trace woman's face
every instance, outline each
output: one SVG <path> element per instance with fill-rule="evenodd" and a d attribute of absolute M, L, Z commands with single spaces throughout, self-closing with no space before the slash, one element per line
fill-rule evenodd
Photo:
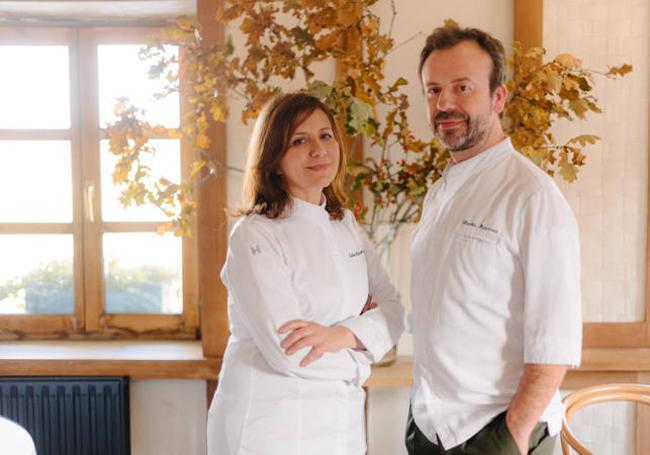
<path fill-rule="evenodd" d="M 329 185 L 337 175 L 340 159 L 340 149 L 328 117 L 322 110 L 316 109 L 298 125 L 289 140 L 288 148 L 279 164 L 279 170 L 286 183 L 288 192 L 294 197 L 316 204 L 320 203 L 323 189 Z"/>

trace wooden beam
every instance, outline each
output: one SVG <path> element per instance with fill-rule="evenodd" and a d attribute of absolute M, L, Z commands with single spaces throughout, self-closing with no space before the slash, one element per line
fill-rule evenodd
<path fill-rule="evenodd" d="M 359 134 L 353 137 L 345 135 L 344 129 L 342 128 L 344 119 L 338 119 L 339 124 L 344 135 L 343 140 L 347 158 L 360 162 L 364 160 L 364 145 L 363 136 Z M 360 34 L 349 32 L 344 36 L 344 47 L 347 54 L 359 59 L 362 59 L 362 46 Z M 348 68 L 344 58 L 337 58 L 335 62 L 335 86 L 345 85 L 346 81 Z M 345 17 L 341 18 L 346 22 L 351 22 L 352 17 L 347 16 L 359 17 L 362 13 L 361 3 L 357 3 L 337 12 L 341 15 Z M 354 201 L 363 202 L 363 189 L 361 188 L 354 191 L 348 191 L 348 197 Z M 348 178 L 345 185 L 348 190 L 352 184 L 352 179 Z"/>
<path fill-rule="evenodd" d="M 515 0 L 514 5 L 514 37 L 515 41 L 519 41 L 524 47 L 538 47 L 543 45 L 543 0 Z"/>
<path fill-rule="evenodd" d="M 198 208 L 198 227 L 199 257 L 198 261 L 199 275 L 199 300 L 201 308 L 201 325 L 203 353 L 206 357 L 222 357 L 228 338 L 227 293 L 219 278 L 219 272 L 223 265 L 227 249 L 227 221 L 225 210 L 227 203 L 227 190 L 225 177 L 207 179 L 200 189 Z M 202 29 L 203 45 L 207 47 L 224 42 L 224 25 L 216 21 L 217 2 L 213 0 L 198 0 L 197 5 L 198 19 Z M 208 133 L 211 143 L 208 154 L 212 162 L 225 164 L 227 159 L 226 150 L 226 125 L 211 122 Z"/>

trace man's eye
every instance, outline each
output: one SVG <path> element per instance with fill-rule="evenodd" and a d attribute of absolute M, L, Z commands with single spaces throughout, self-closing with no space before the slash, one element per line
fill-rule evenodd
<path fill-rule="evenodd" d="M 462 93 L 470 93 L 472 89 L 470 85 L 463 84 L 459 86 L 459 91 Z"/>
<path fill-rule="evenodd" d="M 440 88 L 438 87 L 429 87 L 428 92 L 429 94 L 436 95 L 440 93 Z"/>

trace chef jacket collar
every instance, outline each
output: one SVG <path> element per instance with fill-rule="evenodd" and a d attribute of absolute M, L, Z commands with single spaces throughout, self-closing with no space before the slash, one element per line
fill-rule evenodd
<path fill-rule="evenodd" d="M 326 198 L 323 193 L 320 204 L 313 204 L 298 198 L 292 196 L 292 214 L 300 216 L 305 216 L 314 219 L 326 221 L 330 220 L 329 214 L 326 209 Z"/>
<path fill-rule="evenodd" d="M 491 166 L 513 150 L 510 138 L 506 138 L 475 156 L 459 163 L 455 163 L 451 159 L 443 172 L 442 177 L 452 194 L 468 180 Z"/>

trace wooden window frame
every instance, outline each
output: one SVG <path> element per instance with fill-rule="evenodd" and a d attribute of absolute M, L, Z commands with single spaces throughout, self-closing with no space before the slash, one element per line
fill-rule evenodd
<path fill-rule="evenodd" d="M 647 242 L 646 255 L 645 320 L 630 322 L 583 322 L 583 348 L 650 348 L 650 242 Z M 543 0 L 515 0 L 514 8 L 515 34 L 515 39 L 525 46 L 543 46 Z M 650 226 L 650 184 L 648 194 L 648 226 Z"/>
<path fill-rule="evenodd" d="M 105 139 L 105 132 L 99 128 L 97 63 L 97 46 L 101 44 L 142 44 L 152 37 L 161 36 L 162 28 L 157 26 L 135 27 L 56 27 L 38 26 L 34 27 L 0 27 L 0 42 L 4 44 L 66 44 L 69 49 L 69 59 L 71 122 L 69 129 L 47 130 L 0 130 L 0 140 L 15 139 L 63 139 L 71 142 L 72 163 L 73 223 L 0 223 L 0 234 L 23 233 L 65 233 L 73 235 L 74 291 L 74 312 L 70 315 L 0 315 L 0 339 L 31 339 L 74 338 L 107 339 L 138 338 L 191 339 L 200 338 L 198 263 L 198 239 L 196 235 L 182 238 L 183 314 L 106 314 L 104 310 L 104 284 L 102 250 L 102 234 L 106 232 L 154 232 L 161 223 L 143 222 L 101 222 L 99 159 L 100 140 Z M 181 140 L 181 178 L 189 178 L 195 155 L 188 142 Z M 88 182 L 94 182 L 94 220 L 84 214 L 84 190 Z M 184 119 L 188 109 L 187 92 L 189 83 L 181 75 L 180 119 Z M 181 72 L 183 72 L 183 56 L 181 52 Z M 192 223 L 196 232 L 196 218 Z M 84 75 L 79 74 L 83 66 Z"/>

